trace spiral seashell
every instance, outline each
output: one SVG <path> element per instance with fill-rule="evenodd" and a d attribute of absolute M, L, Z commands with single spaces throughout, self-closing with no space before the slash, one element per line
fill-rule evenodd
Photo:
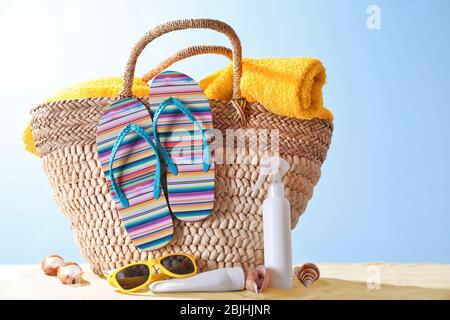
<path fill-rule="evenodd" d="M 81 268 L 77 263 L 73 262 L 68 262 L 59 268 L 57 273 L 58 277 L 63 284 L 70 284 L 74 285 L 76 284 L 80 284 L 82 280 L 82 276 L 83 272 Z"/>
<path fill-rule="evenodd" d="M 298 268 L 298 266 L 294 268 L 294 272 L 299 280 L 304 286 L 308 288 L 311 284 L 320 278 L 320 271 L 318 267 L 315 264 L 311 263 L 307 263 Z"/>
<path fill-rule="evenodd" d="M 258 294 L 259 294 L 268 286 L 270 275 L 269 271 L 264 265 L 260 265 L 255 268 L 249 271 L 246 282 L 246 289 L 254 292 Z"/>
<path fill-rule="evenodd" d="M 64 263 L 64 261 L 62 257 L 54 254 L 55 255 L 46 256 L 41 263 L 41 267 L 45 274 L 48 275 L 52 276 L 56 276 L 58 270 Z"/>

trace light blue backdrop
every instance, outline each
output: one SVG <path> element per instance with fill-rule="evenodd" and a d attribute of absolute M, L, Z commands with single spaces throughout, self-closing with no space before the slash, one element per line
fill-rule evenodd
<path fill-rule="evenodd" d="M 233 26 L 242 39 L 245 57 L 290 56 L 312 56 L 320 58 L 327 68 L 328 82 L 324 89 L 324 100 L 335 115 L 335 130 L 329 155 L 323 167 L 322 178 L 306 211 L 293 235 L 294 261 L 338 262 L 378 261 L 450 263 L 449 145 L 450 89 L 449 73 L 450 41 L 449 1 L 187 1 L 22 1 L 0 0 L 0 86 L 2 121 L 0 128 L 1 157 L 0 196 L 0 263 L 36 263 L 49 253 L 58 252 L 68 259 L 81 260 L 67 220 L 55 207 L 39 160 L 21 148 L 21 131 L 29 117 L 28 111 L 45 97 L 65 85 L 102 76 L 121 74 L 131 46 L 145 32 L 154 25 L 173 19 L 193 17 L 209 17 L 224 20 Z M 225 37 L 207 31 L 189 31 L 171 35 L 155 42 L 139 60 L 139 75 L 178 49 L 194 44 L 210 43 L 227 44 Z M 222 57 L 204 56 L 178 64 L 177 68 L 199 79 L 227 63 Z M 381 8 L 381 30 L 368 30 L 366 9 L 373 3 Z"/>

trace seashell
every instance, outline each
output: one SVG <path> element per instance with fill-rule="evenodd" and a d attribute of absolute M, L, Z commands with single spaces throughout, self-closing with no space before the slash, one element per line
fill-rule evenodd
<path fill-rule="evenodd" d="M 311 284 L 320 278 L 320 271 L 318 267 L 315 264 L 311 263 L 307 263 L 298 268 L 298 266 L 294 268 L 294 272 L 299 280 L 304 286 L 308 288 Z"/>
<path fill-rule="evenodd" d="M 63 284 L 70 284 L 74 285 L 76 284 L 80 284 L 82 277 L 83 272 L 81 268 L 77 263 L 73 262 L 68 262 L 59 268 L 57 273 L 58 277 Z"/>
<path fill-rule="evenodd" d="M 57 274 L 58 269 L 63 265 L 64 265 L 64 261 L 62 257 L 58 255 L 50 255 L 43 259 L 41 263 L 41 267 L 45 274 L 48 275 L 52 276 L 56 276 Z"/>
<path fill-rule="evenodd" d="M 268 287 L 269 280 L 270 276 L 270 272 L 264 265 L 260 265 L 255 268 L 249 271 L 246 282 L 246 289 L 254 292 L 258 294 L 260 294 L 264 289 Z"/>

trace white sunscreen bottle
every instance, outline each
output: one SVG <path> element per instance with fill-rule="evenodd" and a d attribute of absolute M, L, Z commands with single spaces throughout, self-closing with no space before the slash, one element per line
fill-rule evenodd
<path fill-rule="evenodd" d="M 289 164 L 283 159 L 276 156 L 261 159 L 259 176 L 252 190 L 258 190 L 262 185 L 268 175 L 272 175 L 272 180 L 269 184 L 268 195 L 263 204 L 263 221 L 264 243 L 264 264 L 270 273 L 269 288 L 289 289 L 293 288 L 293 282 L 291 238 L 291 219 L 290 204 L 284 194 L 284 186 L 281 180 L 283 175 L 289 170 Z"/>
<path fill-rule="evenodd" d="M 245 277 L 243 269 L 240 267 L 235 267 L 233 268 L 224 268 L 203 272 L 188 278 L 172 279 L 155 282 L 149 285 L 152 292 L 217 292 L 236 291 L 243 290 L 245 285 Z"/>

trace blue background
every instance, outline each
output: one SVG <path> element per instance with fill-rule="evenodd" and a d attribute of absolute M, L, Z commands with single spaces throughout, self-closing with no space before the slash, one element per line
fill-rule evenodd
<path fill-rule="evenodd" d="M 450 30 L 449 1 L 151 1 L 0 1 L 0 90 L 2 121 L 0 128 L 1 157 L 0 194 L 0 263 L 37 263 L 46 255 L 57 252 L 72 260 L 81 260 L 67 220 L 54 205 L 40 159 L 24 151 L 21 145 L 21 132 L 29 117 L 29 110 L 47 96 L 66 85 L 102 76 L 121 75 L 131 47 L 140 36 L 156 24 L 174 19 L 197 17 L 217 18 L 231 24 L 241 36 L 245 57 L 315 56 L 327 66 L 328 81 L 324 89 L 324 102 L 335 114 L 335 129 L 332 145 L 314 196 L 293 235 L 294 261 L 337 262 L 377 261 L 450 263 L 449 144 L 450 91 L 449 70 L 450 44 L 448 36 Z M 176 50 L 194 44 L 228 44 L 225 37 L 209 31 L 184 31 L 159 39 L 140 57 L 138 71 L 140 75 Z M 201 56 L 178 64 L 177 68 L 199 79 L 227 63 L 223 57 Z M 381 30 L 368 30 L 366 8 L 373 3 L 381 8 Z"/>

